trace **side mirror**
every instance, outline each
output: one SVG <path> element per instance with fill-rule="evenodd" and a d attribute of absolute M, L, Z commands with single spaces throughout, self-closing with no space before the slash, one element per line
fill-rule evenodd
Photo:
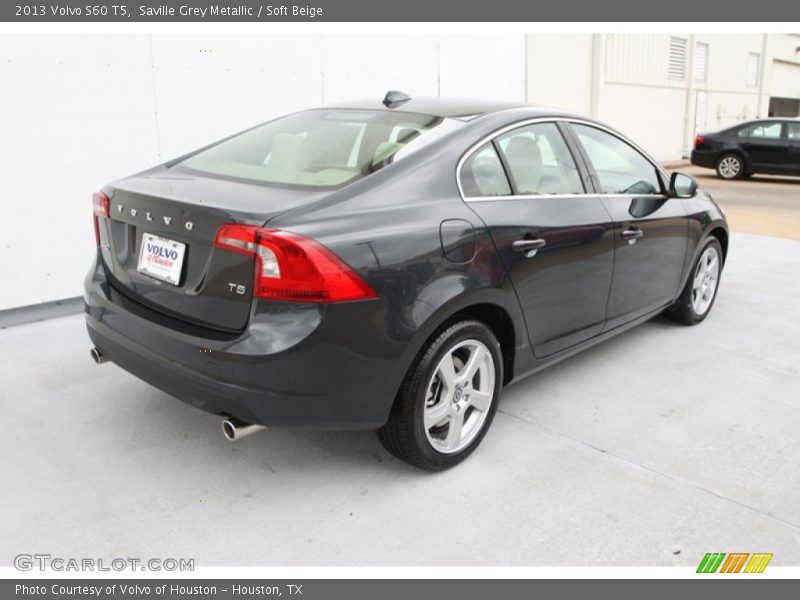
<path fill-rule="evenodd" d="M 671 175 L 669 192 L 671 197 L 680 198 L 690 198 L 694 196 L 698 189 L 697 181 L 690 175 L 680 172 L 676 172 Z"/>

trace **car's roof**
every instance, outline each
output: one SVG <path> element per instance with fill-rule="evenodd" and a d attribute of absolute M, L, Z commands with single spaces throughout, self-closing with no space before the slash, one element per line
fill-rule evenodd
<path fill-rule="evenodd" d="M 710 131 L 704 135 L 710 136 L 718 134 L 730 134 L 744 127 L 760 123 L 800 123 L 800 117 L 763 117 L 761 118 L 756 118 L 729 125 L 721 129 Z"/>
<path fill-rule="evenodd" d="M 416 113 L 445 118 L 461 118 L 480 115 L 515 108 L 529 107 L 525 103 L 517 102 L 506 102 L 489 100 L 429 97 L 419 97 L 396 103 L 390 108 L 383 104 L 383 98 L 376 98 L 330 104 L 325 108 L 356 109 L 391 110 Z"/>
<path fill-rule="evenodd" d="M 770 122 L 796 122 L 800 121 L 800 117 L 764 117 L 762 118 L 757 118 L 746 121 L 741 122 L 731 126 L 729 129 L 741 126 L 744 126 L 757 123 Z"/>

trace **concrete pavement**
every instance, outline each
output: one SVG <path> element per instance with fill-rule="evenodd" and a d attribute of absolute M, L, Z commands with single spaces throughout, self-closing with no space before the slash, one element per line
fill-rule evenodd
<path fill-rule="evenodd" d="M 659 318 L 508 388 L 491 431 L 477 452 L 458 468 L 435 476 L 417 471 L 388 456 L 371 433 L 304 433 L 270 430 L 234 444 L 222 439 L 219 419 L 175 401 L 109 363 L 97 368 L 88 357 L 89 344 L 80 315 L 0 330 L 1 477 L 0 564 L 10 565 L 15 554 L 40 552 L 65 557 L 195 557 L 197 565 L 696 565 L 707 551 L 773 552 L 775 565 L 800 565 L 800 320 L 798 316 L 800 242 L 735 233 L 718 300 L 709 318 L 698 327 L 684 327 Z"/>

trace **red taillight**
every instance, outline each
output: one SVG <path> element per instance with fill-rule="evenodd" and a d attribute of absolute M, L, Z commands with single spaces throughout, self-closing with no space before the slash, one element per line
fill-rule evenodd
<path fill-rule="evenodd" d="M 99 223 L 98 218 L 100 217 L 109 218 L 109 200 L 107 196 L 101 192 L 95 192 L 92 197 L 93 209 L 93 218 L 96 243 L 98 246 L 100 243 Z"/>
<path fill-rule="evenodd" d="M 367 299 L 377 297 L 374 291 L 343 261 L 324 246 L 313 240 L 294 233 L 248 225 L 226 224 L 218 230 L 215 242 L 216 248 L 255 256 L 255 297 L 274 300 L 305 302 L 337 302 Z"/>
<path fill-rule="evenodd" d="M 699 135 L 698 134 L 695 138 L 695 147 L 697 147 L 704 143 L 704 139 L 703 136 Z"/>

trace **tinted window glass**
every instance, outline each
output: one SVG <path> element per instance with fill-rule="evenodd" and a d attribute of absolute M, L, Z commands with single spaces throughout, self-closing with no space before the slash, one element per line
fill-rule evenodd
<path fill-rule="evenodd" d="M 510 195 L 511 190 L 501 162 L 492 144 L 488 143 L 475 152 L 463 165 L 460 173 L 462 187 L 465 197 L 474 197 Z"/>
<path fill-rule="evenodd" d="M 787 123 L 787 135 L 788 139 L 793 140 L 800 140 L 800 123 Z"/>
<path fill-rule="evenodd" d="M 289 115 L 250 130 L 192 156 L 179 164 L 202 172 L 259 182 L 302 187 L 336 187 L 365 176 L 389 164 L 400 149 L 417 145 L 417 140 L 441 122 L 441 118 L 411 113 L 363 110 L 312 110 Z"/>
<path fill-rule="evenodd" d="M 656 169 L 643 155 L 628 144 L 615 136 L 596 128 L 577 124 L 572 126 L 591 161 L 599 179 L 603 192 L 613 194 L 661 194 L 661 186 Z"/>
<path fill-rule="evenodd" d="M 501 136 L 497 140 L 503 153 L 518 194 L 576 194 L 584 192 L 579 173 L 566 143 L 557 127 L 554 123 L 540 123 L 519 128 Z"/>
<path fill-rule="evenodd" d="M 772 139 L 779 139 L 781 135 L 781 128 L 782 126 L 780 122 L 776 122 L 772 123 L 758 123 L 754 124 L 749 127 L 749 137 L 753 138 Z"/>
<path fill-rule="evenodd" d="M 739 137 L 749 137 L 750 133 L 750 126 L 746 126 L 739 129 L 736 134 Z"/>

